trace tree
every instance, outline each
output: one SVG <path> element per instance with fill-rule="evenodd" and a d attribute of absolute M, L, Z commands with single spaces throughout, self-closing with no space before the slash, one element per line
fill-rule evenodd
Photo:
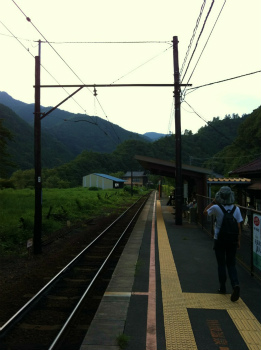
<path fill-rule="evenodd" d="M 13 136 L 11 132 L 6 128 L 4 127 L 2 123 L 3 119 L 0 119 L 0 177 L 5 177 L 7 174 L 9 166 L 10 167 L 14 167 L 15 165 L 14 163 L 9 160 L 10 156 L 7 152 L 6 150 L 8 141 L 9 141 L 13 140 Z"/>

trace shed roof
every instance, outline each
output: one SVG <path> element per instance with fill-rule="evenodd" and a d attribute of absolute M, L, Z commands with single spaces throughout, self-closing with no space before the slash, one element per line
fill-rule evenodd
<path fill-rule="evenodd" d="M 94 175 L 102 177 L 113 181 L 120 182 L 124 182 L 126 181 L 121 179 L 108 175 L 104 174 L 94 173 Z"/>

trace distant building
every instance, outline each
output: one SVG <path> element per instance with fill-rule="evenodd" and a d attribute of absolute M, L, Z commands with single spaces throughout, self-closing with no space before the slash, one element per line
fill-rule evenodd
<path fill-rule="evenodd" d="M 90 174 L 83 177 L 83 187 L 96 187 L 104 189 L 123 188 L 124 184 L 124 180 L 111 176 L 105 174 L 93 173 L 94 174 Z"/>
<path fill-rule="evenodd" d="M 148 177 L 143 170 L 139 172 L 137 171 L 130 172 L 132 171 L 127 171 L 123 177 L 123 178 L 125 181 L 125 185 L 131 185 L 131 175 L 132 177 L 132 182 L 133 186 L 140 186 L 138 187 L 146 186 L 148 182 Z"/>

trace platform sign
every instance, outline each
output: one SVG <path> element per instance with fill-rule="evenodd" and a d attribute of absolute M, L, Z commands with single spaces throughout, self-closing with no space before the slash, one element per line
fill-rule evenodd
<path fill-rule="evenodd" d="M 261 216 L 259 215 L 254 214 L 253 217 L 253 262 L 254 266 L 261 270 Z"/>

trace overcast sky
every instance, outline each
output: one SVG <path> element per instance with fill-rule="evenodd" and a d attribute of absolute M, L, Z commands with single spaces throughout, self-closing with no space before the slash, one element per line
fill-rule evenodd
<path fill-rule="evenodd" d="M 41 45 L 41 84 L 57 85 L 86 84 L 172 84 L 174 80 L 173 75 L 173 53 L 172 42 L 173 36 L 178 36 L 179 64 L 182 79 L 186 71 L 183 83 L 189 82 L 194 87 L 247 74 L 261 70 L 261 0 L 255 0 L 181 0 L 134 0 L 130 1 L 118 0 L 22 0 L 0 0 L 0 35 L 1 61 L 0 68 L 0 91 L 5 91 L 14 98 L 27 103 L 34 103 L 34 58 L 38 53 L 39 48 L 38 41 L 43 41 Z M 92 88 L 85 88 L 59 108 L 76 113 L 86 113 L 90 115 L 96 115 L 122 127 L 127 130 L 143 134 L 152 131 L 162 133 L 175 132 L 173 97 L 173 87 L 115 87 L 111 88 L 97 88 L 98 100 L 94 97 Z M 237 113 L 241 116 L 246 113 L 250 113 L 261 104 L 261 72 L 236 79 L 192 90 L 188 87 L 183 97 L 181 108 L 181 130 L 189 129 L 196 133 L 199 128 L 218 116 L 222 119 L 227 114 Z M 77 88 L 41 88 L 41 106 L 55 106 Z M 195 34 L 187 59 L 183 65 L 194 32 Z"/>

